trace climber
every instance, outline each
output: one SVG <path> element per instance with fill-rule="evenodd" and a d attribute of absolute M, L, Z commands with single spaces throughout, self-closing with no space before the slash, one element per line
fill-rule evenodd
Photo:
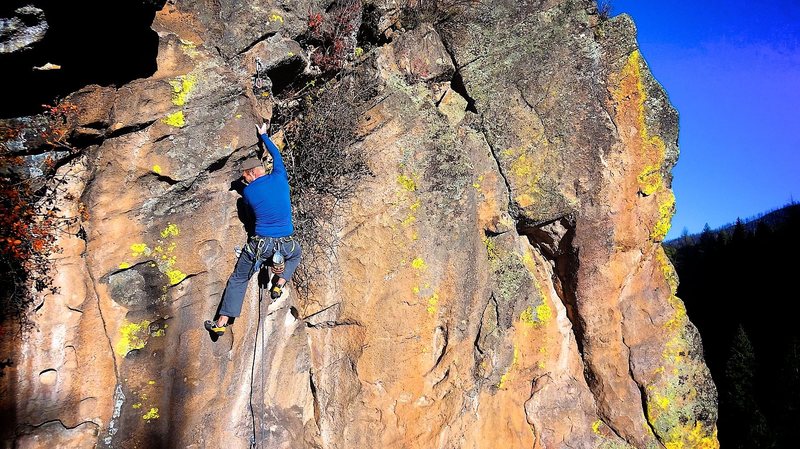
<path fill-rule="evenodd" d="M 267 174 L 262 160 L 254 157 L 246 160 L 241 167 L 243 180 L 247 184 L 242 193 L 244 200 L 253 210 L 255 217 L 255 235 L 250 236 L 227 283 L 216 322 L 209 320 L 204 325 L 208 331 L 217 335 L 223 335 L 230 319 L 239 316 L 248 283 L 253 274 L 257 272 L 263 262 L 275 262 L 272 267 L 273 275 L 270 297 L 274 300 L 280 297 L 298 265 L 301 259 L 301 248 L 299 242 L 292 236 L 294 231 L 287 173 L 278 148 L 267 135 L 267 122 L 256 126 L 259 135 L 273 159 L 273 170 Z"/>

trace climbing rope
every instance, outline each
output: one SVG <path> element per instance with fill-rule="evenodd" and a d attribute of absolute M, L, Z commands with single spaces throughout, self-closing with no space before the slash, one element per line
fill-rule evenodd
<path fill-rule="evenodd" d="M 253 402 L 253 393 L 255 380 L 256 355 L 258 347 L 258 331 L 254 343 L 254 350 L 251 368 L 251 377 L 250 388 L 249 403 L 251 414 L 252 427 L 253 433 L 250 439 L 250 445 L 251 449 L 255 449 L 257 441 L 257 431 L 255 413 Z M 258 323 L 257 331 L 261 323 L 261 305 L 259 300 Z"/>
<path fill-rule="evenodd" d="M 266 407 L 264 398 L 266 398 L 265 381 L 265 370 L 266 366 L 265 362 L 266 344 L 264 319 L 270 314 L 262 314 L 262 306 L 264 295 L 265 286 L 259 282 L 258 317 L 258 322 L 255 335 L 253 360 L 251 366 L 250 405 L 251 417 L 253 428 L 253 433 L 251 437 L 251 449 L 256 449 L 263 446 L 265 435 Z M 255 378 L 256 358 L 258 354 L 259 344 L 259 333 L 261 338 L 260 354 L 261 360 L 260 388 L 261 406 L 261 415 L 258 428 L 256 425 L 256 414 L 253 402 L 253 394 L 256 381 Z M 260 262 L 265 248 L 265 240 L 261 239 L 256 245 L 255 256 L 253 271 L 260 271 L 263 267 Z M 273 248 L 276 252 L 281 250 L 281 244 L 280 239 L 275 239 L 273 243 Z"/>
<path fill-rule="evenodd" d="M 265 428 L 264 423 L 266 419 L 266 409 L 265 400 L 266 396 L 265 385 L 265 351 L 266 347 L 265 338 L 265 327 L 262 322 L 260 326 L 261 332 L 261 404 L 262 410 L 260 431 L 261 429 L 261 443 L 263 446 Z M 264 289 L 262 285 L 259 285 L 259 319 L 261 315 L 260 311 L 262 307 Z"/>
<path fill-rule="evenodd" d="M 259 283 L 258 321 L 256 332 L 255 334 L 253 359 L 251 367 L 250 404 L 251 417 L 253 429 L 250 444 L 251 449 L 256 449 L 261 445 L 263 448 L 264 434 L 264 422 L 266 415 L 264 408 L 265 386 L 264 375 L 265 361 L 264 363 L 265 345 L 264 326 L 262 314 L 262 304 L 264 289 Z M 256 414 L 253 402 L 253 393 L 256 380 L 255 379 L 256 358 L 258 354 L 259 344 L 259 332 L 261 335 L 261 356 L 260 397 L 262 398 L 261 405 L 261 416 L 259 426 L 256 426 Z"/>

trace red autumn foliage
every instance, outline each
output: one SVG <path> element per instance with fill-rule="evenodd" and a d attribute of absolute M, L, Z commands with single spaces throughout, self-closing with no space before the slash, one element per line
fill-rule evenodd
<path fill-rule="evenodd" d="M 311 54 L 311 60 L 325 73 L 339 71 L 350 56 L 354 54 L 356 42 L 355 36 L 361 23 L 362 9 L 361 0 L 338 0 L 328 15 L 318 12 L 309 14 L 308 23 L 310 38 L 319 45 Z"/>
<path fill-rule="evenodd" d="M 52 255 L 60 251 L 56 243 L 57 234 L 66 230 L 77 222 L 78 217 L 66 217 L 55 205 L 55 186 L 65 181 L 54 176 L 57 163 L 49 154 L 36 169 L 32 171 L 30 159 L 13 152 L 8 143 L 22 136 L 27 138 L 26 147 L 31 144 L 34 135 L 39 137 L 38 148 L 22 150 L 24 154 L 43 154 L 55 150 L 66 150 L 73 154 L 79 151 L 68 142 L 78 108 L 67 102 L 62 102 L 54 106 L 45 106 L 44 120 L 20 121 L 10 121 L 11 125 L 0 126 L 0 322 L 8 318 L 16 317 L 24 324 L 29 324 L 26 314 L 38 294 L 45 291 L 55 292 L 52 280 Z M 15 151 L 20 151 L 17 141 Z"/>

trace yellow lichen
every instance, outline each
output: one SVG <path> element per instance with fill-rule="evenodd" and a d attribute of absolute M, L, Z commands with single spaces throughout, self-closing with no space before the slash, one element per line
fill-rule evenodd
<path fill-rule="evenodd" d="M 153 380 L 149 380 L 148 383 L 148 385 L 155 385 L 156 382 Z"/>
<path fill-rule="evenodd" d="M 495 240 L 489 236 L 483 238 L 483 240 L 487 250 L 487 256 L 490 261 L 494 261 L 499 259 L 499 254 L 497 249 Z"/>
<path fill-rule="evenodd" d="M 529 327 L 534 327 L 546 322 L 552 317 L 552 309 L 545 303 L 543 303 L 538 306 L 534 310 L 532 306 L 528 306 L 520 315 L 520 321 L 525 325 Z"/>
<path fill-rule="evenodd" d="M 520 353 L 519 349 L 516 345 L 514 346 L 512 362 L 508 369 L 501 377 L 499 382 L 497 386 L 499 389 L 503 389 L 509 380 L 511 371 L 518 363 L 520 357 Z"/>
<path fill-rule="evenodd" d="M 181 44 L 180 47 L 183 52 L 188 56 L 192 58 L 196 57 L 199 53 L 196 46 L 192 41 L 182 39 L 180 40 Z"/>
<path fill-rule="evenodd" d="M 149 320 L 144 320 L 138 323 L 130 323 L 123 325 L 120 329 L 120 337 L 115 347 L 118 354 L 122 356 L 126 355 L 132 350 L 145 348 L 149 331 L 149 327 L 151 323 Z"/>
<path fill-rule="evenodd" d="M 685 326 L 687 319 L 686 308 L 682 301 L 677 297 L 677 296 L 673 295 L 668 299 L 670 304 L 673 308 L 675 312 L 672 318 L 665 324 L 665 328 L 669 330 L 677 330 Z"/>
<path fill-rule="evenodd" d="M 164 123 L 171 126 L 179 128 L 185 126 L 185 119 L 183 111 L 178 111 L 168 115 L 161 121 Z"/>
<path fill-rule="evenodd" d="M 179 229 L 176 224 L 169 223 L 168 224 L 160 233 L 160 234 L 162 238 L 166 238 L 172 236 L 178 236 L 179 234 Z"/>
<path fill-rule="evenodd" d="M 190 75 L 182 75 L 177 77 L 169 82 L 173 89 L 172 101 L 175 106 L 183 106 L 186 102 L 188 94 L 194 89 L 197 80 L 195 75 L 188 74 Z"/>
<path fill-rule="evenodd" d="M 528 306 L 520 315 L 520 321 L 524 324 L 528 326 L 533 327 L 536 323 L 533 314 L 532 306 Z"/>
<path fill-rule="evenodd" d="M 672 295 L 676 295 L 679 284 L 678 277 L 674 267 L 669 260 L 662 246 L 658 246 L 655 256 L 661 271 L 670 288 Z"/>
<path fill-rule="evenodd" d="M 518 195 L 513 199 L 521 208 L 525 208 L 532 205 L 535 201 L 532 195 L 527 193 L 522 194 Z"/>
<path fill-rule="evenodd" d="M 179 283 L 185 279 L 187 275 L 179 270 L 175 269 L 170 269 L 165 273 L 168 277 L 171 285 L 175 285 Z"/>
<path fill-rule="evenodd" d="M 651 232 L 651 237 L 654 241 L 659 242 L 663 241 L 670 229 L 672 217 L 675 211 L 675 197 L 672 191 L 665 191 L 665 198 L 659 202 L 659 219 Z"/>
<path fill-rule="evenodd" d="M 132 257 L 139 257 L 143 255 L 146 255 L 150 253 L 150 250 L 146 244 L 142 243 L 131 244 L 130 248 L 132 252 Z"/>
<path fill-rule="evenodd" d="M 619 87 L 613 93 L 615 101 L 619 106 L 633 100 L 635 109 L 636 132 L 639 138 L 638 145 L 641 151 L 641 156 L 647 161 L 637 177 L 640 192 L 646 196 L 653 194 L 661 188 L 663 184 L 662 166 L 666 152 L 666 146 L 662 138 L 656 135 L 651 136 L 646 123 L 646 117 L 645 104 L 647 96 L 641 71 L 643 63 L 640 52 L 636 49 L 628 58 L 620 74 L 620 80 Z"/>
<path fill-rule="evenodd" d="M 592 431 L 597 434 L 598 434 L 599 436 L 600 432 L 599 430 L 602 423 L 602 421 L 601 420 L 597 420 L 593 422 L 592 427 Z"/>
<path fill-rule="evenodd" d="M 428 299 L 428 303 L 427 312 L 432 316 L 436 313 L 438 302 L 439 304 L 439 299 L 438 295 L 435 291 L 432 297 Z"/>
<path fill-rule="evenodd" d="M 670 438 L 665 443 L 666 449 L 719 449 L 719 443 L 717 439 L 717 433 L 716 428 L 709 434 L 701 423 L 695 422 L 694 428 L 689 425 L 683 426 L 679 426 L 670 433 Z"/>
<path fill-rule="evenodd" d="M 177 263 L 177 258 L 174 254 L 177 244 L 173 241 L 169 242 L 165 247 L 162 240 L 158 240 L 160 244 L 151 249 L 146 244 L 142 243 L 133 244 L 131 247 L 133 257 L 148 256 L 153 257 L 155 260 L 149 263 L 151 267 L 156 267 L 169 279 L 169 285 L 176 285 L 185 279 L 187 275 L 173 266 Z M 160 236 L 164 239 L 177 237 L 180 233 L 178 226 L 169 222 L 166 227 L 160 232 Z"/>
<path fill-rule="evenodd" d="M 363 54 L 364 51 L 362 47 L 356 47 L 354 50 L 354 55 L 356 58 L 360 58 Z"/>
<path fill-rule="evenodd" d="M 131 267 L 131 265 L 130 264 L 126 262 L 123 262 L 119 264 L 119 269 L 127 269 Z"/>
<path fill-rule="evenodd" d="M 136 403 L 132 405 L 132 408 L 135 409 L 140 409 L 142 407 L 142 403 L 138 402 L 140 403 Z"/>
<path fill-rule="evenodd" d="M 472 186 L 477 190 L 480 190 L 481 186 L 480 182 L 481 183 L 485 177 L 482 175 L 481 174 L 473 184 Z"/>
<path fill-rule="evenodd" d="M 537 306 L 536 311 L 537 317 L 540 323 L 543 323 L 549 320 L 552 316 L 552 311 L 550 307 L 545 303 Z"/>
<path fill-rule="evenodd" d="M 159 409 L 154 407 L 149 410 L 146 414 L 142 416 L 142 419 L 146 420 L 157 419 L 161 416 L 158 413 Z"/>
<path fill-rule="evenodd" d="M 424 260 L 418 257 L 419 258 L 415 258 L 411 263 L 411 266 L 415 269 L 419 270 L 423 270 L 427 268 L 427 265 L 425 264 Z"/>
<path fill-rule="evenodd" d="M 157 165 L 153 165 L 151 169 L 155 174 L 160 175 L 162 174 L 162 170 L 160 166 L 160 165 L 155 164 Z"/>
<path fill-rule="evenodd" d="M 511 165 L 511 171 L 516 177 L 521 178 L 526 178 L 530 177 L 533 173 L 533 163 L 531 157 L 527 153 L 523 153 L 517 157 Z"/>
<path fill-rule="evenodd" d="M 414 223 L 416 221 L 416 217 L 413 215 L 410 214 L 401 222 L 404 227 L 407 227 Z"/>
<path fill-rule="evenodd" d="M 398 183 L 404 190 L 412 192 L 416 190 L 416 185 L 415 181 L 411 177 L 404 175 L 400 175 L 396 178 Z"/>
<path fill-rule="evenodd" d="M 648 165 L 638 174 L 637 179 L 639 185 L 639 189 L 643 195 L 648 196 L 654 193 L 660 189 L 663 181 L 661 173 L 661 167 L 656 165 Z"/>
<path fill-rule="evenodd" d="M 277 14 L 272 14 L 271 16 L 270 14 L 269 21 L 272 22 L 277 22 L 284 23 L 284 19 L 281 15 Z"/>

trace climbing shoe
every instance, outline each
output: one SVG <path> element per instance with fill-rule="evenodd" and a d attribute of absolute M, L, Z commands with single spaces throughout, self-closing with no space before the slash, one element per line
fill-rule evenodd
<path fill-rule="evenodd" d="M 270 298 L 274 300 L 279 298 L 283 292 L 283 288 L 286 285 L 282 286 L 275 284 L 274 283 L 270 291 Z"/>
<path fill-rule="evenodd" d="M 204 326 L 207 331 L 218 336 L 222 336 L 225 332 L 227 325 L 222 326 L 218 326 L 215 321 L 209 320 L 204 321 Z"/>

